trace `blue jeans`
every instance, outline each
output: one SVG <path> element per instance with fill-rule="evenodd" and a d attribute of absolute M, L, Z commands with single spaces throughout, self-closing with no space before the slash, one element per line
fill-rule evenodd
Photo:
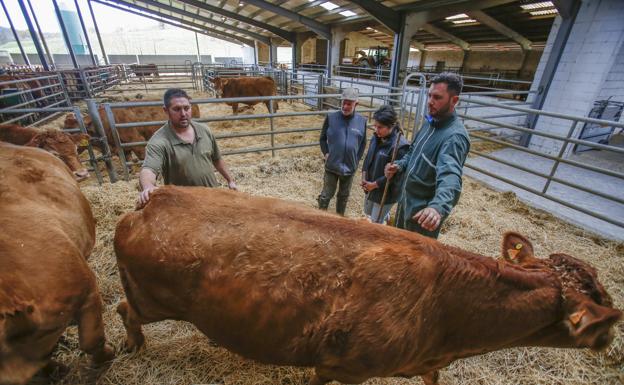
<path fill-rule="evenodd" d="M 390 211 L 394 203 L 384 204 L 383 209 L 382 210 L 380 204 L 366 198 L 365 196 L 364 207 L 364 212 L 367 217 L 374 223 L 386 224 L 390 218 Z M 380 208 L 382 212 L 379 217 Z"/>

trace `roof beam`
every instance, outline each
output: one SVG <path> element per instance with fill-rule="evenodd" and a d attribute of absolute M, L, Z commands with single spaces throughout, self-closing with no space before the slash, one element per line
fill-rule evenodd
<path fill-rule="evenodd" d="M 424 0 L 407 4 L 396 7 L 394 10 L 401 11 L 428 12 L 433 13 L 435 10 L 435 17 L 431 21 L 455 14 L 460 13 L 465 13 L 465 11 L 485 9 L 518 1 L 516 0 Z"/>
<path fill-rule="evenodd" d="M 309 29 L 326 39 L 331 39 L 331 30 L 329 26 L 312 19 L 271 3 L 264 0 L 245 0 L 247 3 L 274 13 L 305 25 Z"/>
<path fill-rule="evenodd" d="M 570 18 L 573 13 L 574 15 L 574 10 L 576 6 L 576 3 L 580 2 L 577 0 L 552 0 L 553 3 L 557 9 L 562 18 Z"/>
<path fill-rule="evenodd" d="M 464 50 L 470 50 L 470 45 L 469 43 L 450 33 L 429 23 L 425 23 L 421 28 L 426 31 L 443 39 L 447 40 L 460 47 Z"/>
<path fill-rule="evenodd" d="M 521 46 L 523 50 L 531 50 L 532 42 L 523 36 L 519 33 L 506 26 L 497 20 L 480 10 L 475 10 L 473 11 L 467 11 L 466 14 L 484 24 L 499 33 L 517 42 Z"/>
<path fill-rule="evenodd" d="M 152 0 L 141 0 L 142 3 L 156 7 L 161 10 L 165 10 L 174 13 L 192 18 L 200 21 L 206 23 L 239 33 L 250 37 L 266 44 L 269 44 L 269 37 L 240 28 L 202 16 L 196 14 L 188 11 Z M 147 12 L 153 11 L 147 7 L 143 7 L 121 0 L 109 0 L 122 3 L 131 7 L 135 7 Z"/>
<path fill-rule="evenodd" d="M 387 27 L 395 33 L 400 33 L 401 29 L 401 17 L 399 13 L 393 9 L 385 6 L 378 2 L 373 0 L 348 0 L 357 5 L 378 21 Z"/>
<path fill-rule="evenodd" d="M 129 13 L 153 20 L 198 33 L 202 34 L 225 41 L 235 44 L 244 44 L 254 46 L 254 42 L 251 40 L 245 39 L 238 36 L 225 33 L 201 26 L 203 29 L 196 29 L 190 24 L 195 24 L 185 21 L 169 17 L 168 19 L 149 15 L 113 4 L 100 0 L 91 0 L 91 1 Z M 184 23 L 185 25 L 176 24 L 178 23 Z"/>
<path fill-rule="evenodd" d="M 290 42 L 295 41 L 296 38 L 294 33 L 257 20 L 252 18 L 246 17 L 233 12 L 228 11 L 212 5 L 210 5 L 202 1 L 194 0 L 176 0 L 179 2 L 222 15 L 235 20 L 264 29 Z"/>

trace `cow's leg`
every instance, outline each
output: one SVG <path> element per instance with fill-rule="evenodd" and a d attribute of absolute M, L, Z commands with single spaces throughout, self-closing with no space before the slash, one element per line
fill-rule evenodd
<path fill-rule="evenodd" d="M 46 365 L 41 369 L 39 373 L 47 379 L 52 382 L 58 381 L 62 379 L 69 373 L 70 369 L 68 366 L 51 359 L 50 359 Z"/>
<path fill-rule="evenodd" d="M 139 317 L 127 301 L 123 301 L 118 305 L 117 310 L 118 313 L 121 317 L 127 333 L 127 339 L 125 345 L 127 350 L 132 351 L 140 349 L 146 341 L 141 328 L 142 323 Z"/>
<path fill-rule="evenodd" d="M 238 112 L 238 103 L 232 103 L 231 105 L 232 107 L 233 113 L 235 116 Z"/>
<path fill-rule="evenodd" d="M 145 147 L 138 146 L 134 148 L 132 149 L 139 160 L 144 160 L 145 158 Z"/>
<path fill-rule="evenodd" d="M 264 102 L 267 108 L 268 113 L 271 113 L 271 101 L 269 100 Z"/>
<path fill-rule="evenodd" d="M 107 345 L 106 341 L 102 316 L 103 309 L 100 294 L 96 287 L 93 287 L 87 299 L 80 310 L 78 316 L 79 345 L 82 350 L 91 355 L 95 363 L 102 363 L 110 360 L 114 358 L 114 353 L 111 347 Z"/>
<path fill-rule="evenodd" d="M 439 381 L 439 371 L 435 370 L 421 376 L 425 385 L 437 385 L 439 384 L 438 379 Z"/>

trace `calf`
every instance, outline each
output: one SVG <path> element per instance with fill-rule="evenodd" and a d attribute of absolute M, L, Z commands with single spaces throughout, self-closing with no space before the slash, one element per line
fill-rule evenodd
<path fill-rule="evenodd" d="M 60 337 L 70 323 L 77 321 L 80 348 L 93 356 L 95 363 L 112 359 L 112 349 L 106 345 L 102 317 L 102 305 L 95 278 L 86 261 L 95 243 L 95 222 L 89 204 L 69 171 L 60 160 L 39 149 L 13 145 L 0 142 L 0 254 L 0 355 L 0 384 L 25 384 L 39 369 L 53 367 L 50 357 Z"/>
<path fill-rule="evenodd" d="M 610 343 L 610 328 L 621 316 L 597 278 L 596 271 L 584 262 L 564 254 L 551 255 L 547 260 L 530 256 L 531 244 L 518 234 L 507 234 L 502 245 L 508 259 L 496 260 L 448 246 L 412 232 L 339 217 L 276 199 L 255 197 L 219 189 L 166 186 L 156 190 L 145 208 L 125 215 L 117 225 L 114 242 L 119 270 L 127 300 L 117 307 L 127 331 L 127 348 L 135 349 L 144 343 L 141 325 L 166 319 L 187 320 L 222 346 L 245 357 L 271 364 L 315 367 L 316 373 L 310 384 L 320 385 L 332 380 L 356 384 L 373 377 L 422 375 L 427 385 L 437 384 L 437 372 L 457 359 L 515 346 L 541 346 L 602 349 Z M 508 254 L 510 249 L 526 251 L 515 259 Z"/>
<path fill-rule="evenodd" d="M 0 125 L 0 141 L 4 141 L 12 144 L 29 146 L 41 148 L 59 158 L 68 166 L 78 180 L 82 180 L 89 177 L 88 171 L 82 164 L 78 156 L 78 146 L 86 148 L 90 137 L 86 134 L 81 133 L 75 134 L 70 134 L 56 130 L 50 130 L 40 131 L 33 128 L 29 128 L 14 124 L 8 125 Z"/>
<path fill-rule="evenodd" d="M 166 121 L 168 118 L 162 106 L 134 106 L 136 107 L 118 108 L 112 109 L 115 121 L 115 124 L 145 122 L 152 121 Z M 148 141 L 151 137 L 162 125 L 158 124 L 134 127 L 122 128 L 117 129 L 121 143 L 141 142 Z M 112 152 L 118 152 L 116 143 L 113 137 L 112 129 L 103 106 L 100 106 L 98 111 L 107 139 L 108 144 Z M 124 148 L 124 154 L 128 160 L 133 152 L 142 161 L 145 157 L 145 149 L 143 145 L 138 145 L 132 147 Z M 78 128 L 78 122 L 74 114 L 72 113 L 66 115 L 63 128 L 67 129 Z M 88 132 L 94 137 L 98 136 L 96 133 L 90 116 L 82 116 Z M 200 118 L 200 113 L 199 106 L 194 104 L 192 107 L 192 118 Z M 103 151 L 103 145 L 96 143 L 93 144 Z M 140 100 L 131 100 L 132 103 Z"/>

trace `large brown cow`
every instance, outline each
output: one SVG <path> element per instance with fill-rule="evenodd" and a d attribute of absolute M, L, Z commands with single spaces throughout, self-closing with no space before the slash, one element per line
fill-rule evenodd
<path fill-rule="evenodd" d="M 86 179 L 89 175 L 88 170 L 82 165 L 78 156 L 77 147 L 79 146 L 84 147 L 88 145 L 89 135 L 80 133 L 76 134 L 70 134 L 56 130 L 50 130 L 40 131 L 33 128 L 29 128 L 14 124 L 8 125 L 0 125 L 0 141 L 4 141 L 16 145 L 22 145 L 41 148 L 61 159 L 70 169 L 78 180 Z"/>
<path fill-rule="evenodd" d="M 156 121 L 166 121 L 168 118 L 164 111 L 162 106 L 133 106 L 135 107 L 117 108 L 112 109 L 116 125 L 117 124 Z M 149 140 L 154 133 L 162 126 L 160 125 L 149 125 L 145 126 L 122 128 L 117 128 L 121 143 L 141 142 Z M 116 154 L 117 148 L 110 125 L 103 106 L 100 106 L 98 111 L 100 116 L 110 149 Z M 125 157 L 130 158 L 132 151 L 142 161 L 145 157 L 145 150 L 144 146 L 135 146 L 124 149 Z M 78 122 L 74 114 L 70 113 L 65 116 L 64 129 L 74 129 L 78 127 Z M 93 126 L 90 116 L 82 116 L 87 129 L 91 136 L 96 137 L 97 135 Z M 192 104 L 192 118 L 196 119 L 200 117 L 200 110 L 198 105 Z M 101 144 L 94 143 L 101 151 L 102 147 Z M 129 102 L 144 101 L 148 101 L 136 99 Z"/>
<path fill-rule="evenodd" d="M 371 377 L 423 375 L 426 384 L 437 384 L 437 371 L 457 359 L 513 346 L 545 346 L 602 349 L 610 343 L 610 328 L 621 316 L 598 280 L 594 268 L 566 254 L 551 255 L 547 260 L 525 255 L 532 249 L 526 240 L 513 232 L 505 237 L 503 249 L 514 263 L 486 257 L 444 245 L 415 233 L 336 216 L 276 199 L 255 197 L 219 189 L 166 186 L 157 190 L 143 209 L 125 215 L 118 224 L 114 242 L 120 273 L 127 300 L 117 307 L 128 333 L 127 348 L 135 349 L 145 343 L 140 325 L 171 318 L 191 322 L 210 338 L 231 351 L 265 363 L 315 367 L 317 373 L 310 384 L 320 385 L 332 380 L 357 384 Z M 512 251 L 524 247 L 522 256 Z"/>
<path fill-rule="evenodd" d="M 270 77 L 252 77 L 222 78 L 218 77 L 213 80 L 214 87 L 217 95 L 226 98 L 252 97 L 255 96 L 272 96 L 277 95 L 276 85 L 274 79 Z M 228 102 L 227 105 L 231 106 L 234 114 L 238 113 L 238 102 Z M 254 106 L 262 101 L 254 100 L 256 101 L 239 102 L 249 106 Z M 277 100 L 273 100 L 273 112 L 278 111 L 278 104 Z M 270 100 L 262 102 L 267 106 L 267 110 L 270 112 Z"/>
<path fill-rule="evenodd" d="M 40 369 L 53 366 L 50 357 L 60 336 L 71 322 L 77 321 L 81 350 L 93 355 L 94 361 L 101 362 L 113 358 L 112 349 L 106 345 L 102 316 L 102 304 L 95 277 L 86 262 L 95 242 L 95 222 L 89 204 L 69 171 L 59 159 L 39 149 L 0 143 L 0 257 L 0 352 L 0 384 L 24 384 Z"/>

